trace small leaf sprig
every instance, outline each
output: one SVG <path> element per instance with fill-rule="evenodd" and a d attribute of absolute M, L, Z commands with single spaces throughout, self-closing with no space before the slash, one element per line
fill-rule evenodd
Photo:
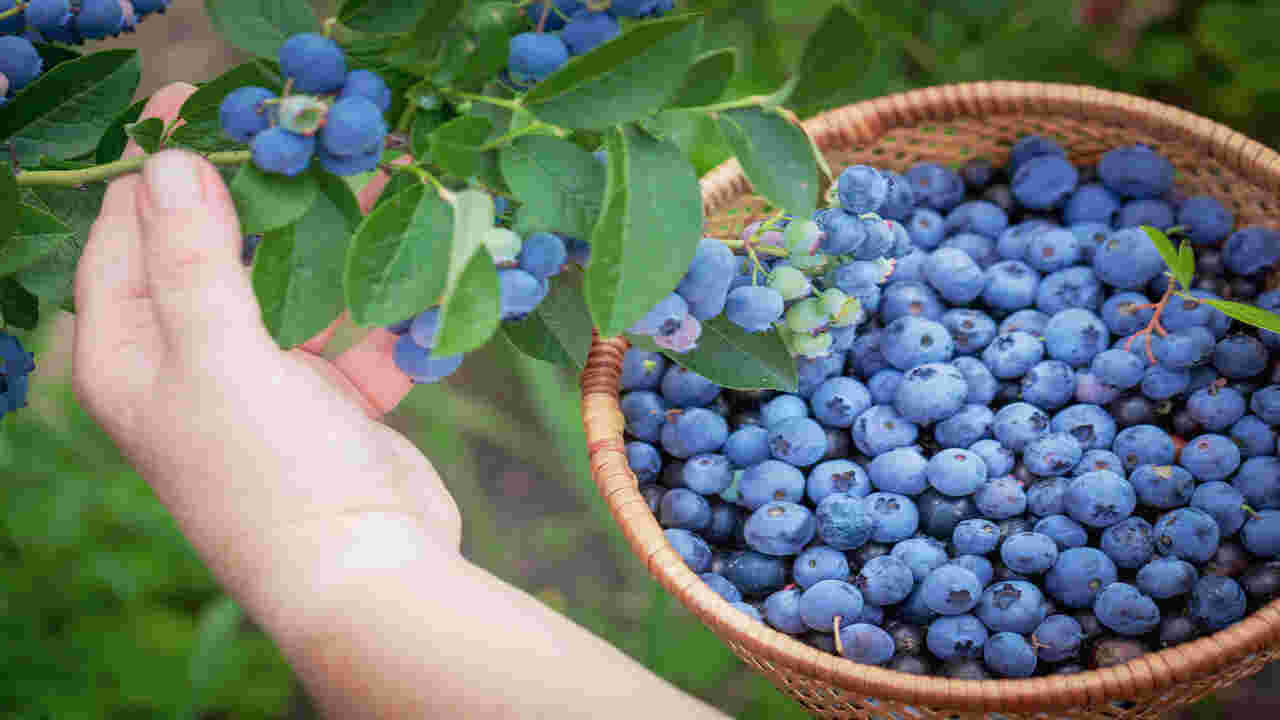
<path fill-rule="evenodd" d="M 1153 315 L 1147 326 L 1134 333 L 1126 340 L 1125 347 L 1127 351 L 1135 339 L 1141 336 L 1145 337 L 1147 358 L 1154 363 L 1155 358 L 1151 348 L 1151 334 L 1156 333 L 1163 337 L 1169 333 L 1161 324 L 1160 319 L 1163 311 L 1172 297 L 1177 296 L 1196 303 L 1206 303 L 1232 318 L 1249 325 L 1280 334 L 1280 315 L 1249 304 L 1213 298 L 1202 298 L 1187 294 L 1193 283 L 1196 265 L 1194 251 L 1190 242 L 1184 236 L 1176 250 L 1169 235 L 1179 236 L 1183 229 L 1179 227 L 1170 228 L 1167 232 L 1145 225 L 1140 228 L 1146 233 L 1166 264 L 1171 281 L 1162 298 L 1157 303 L 1135 306 L 1134 310 L 1154 309 Z"/>

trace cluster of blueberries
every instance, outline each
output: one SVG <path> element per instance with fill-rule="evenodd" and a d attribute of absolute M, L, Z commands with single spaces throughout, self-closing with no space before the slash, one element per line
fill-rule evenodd
<path fill-rule="evenodd" d="M 620 32 L 619 17 L 638 18 L 659 17 L 672 10 L 674 0 L 612 0 L 607 10 L 594 10 L 579 0 L 555 0 L 551 2 L 536 0 L 526 7 L 526 12 L 535 30 L 515 35 L 511 40 L 505 77 L 515 88 L 526 89 L 541 81 L 567 63 L 571 57 L 584 54 L 617 36 Z"/>
<path fill-rule="evenodd" d="M 337 43 L 321 34 L 305 33 L 290 36 L 279 51 L 279 64 L 293 91 L 282 98 L 266 88 L 251 86 L 239 88 L 226 95 L 218 111 L 223 132 L 234 141 L 249 143 L 254 164 L 266 172 L 295 176 L 306 170 L 314 155 L 328 172 L 346 176 L 372 171 L 379 163 L 389 129 L 384 116 L 392 105 L 392 93 L 379 74 L 361 69 L 348 71 L 345 54 Z"/>
<path fill-rule="evenodd" d="M 136 24 L 152 13 L 164 13 L 171 0 L 76 0 L 0 0 L 0 13 L 19 11 L 0 21 L 0 105 L 4 105 L 11 96 L 34 81 L 43 72 L 43 60 L 32 43 L 38 42 L 53 42 L 76 45 L 83 44 L 85 38 L 98 39 L 135 31 Z"/>
<path fill-rule="evenodd" d="M 547 232 L 532 233 L 522 239 L 516 232 L 504 227 L 493 227 L 485 237 L 485 245 L 498 268 L 501 320 L 518 321 L 536 309 L 549 293 L 549 279 L 560 273 L 566 263 L 586 266 L 591 248 L 583 241 Z M 454 373 L 463 361 L 464 355 L 436 356 L 432 354 L 439 325 L 440 307 L 433 306 L 410 318 L 387 329 L 400 337 L 394 345 L 393 358 L 398 368 L 416 384 L 434 383 Z"/>
<path fill-rule="evenodd" d="M 26 407 L 29 382 L 29 374 L 35 370 L 34 355 L 25 351 L 19 338 L 0 330 L 0 419 L 7 413 Z"/>
<path fill-rule="evenodd" d="M 904 672 L 973 679 L 1071 673 L 1114 664 L 1227 627 L 1280 594 L 1280 367 L 1269 354 L 1280 347 L 1280 335 L 1239 325 L 1206 303 L 1175 297 L 1164 305 L 1150 355 L 1143 331 L 1170 282 L 1151 240 L 1133 224 L 1180 226 L 1200 250 L 1196 298 L 1223 296 L 1280 310 L 1280 291 L 1258 292 L 1280 256 L 1280 234 L 1257 226 L 1234 230 L 1233 214 L 1210 196 L 1187 197 L 1173 188 L 1173 167 L 1144 145 L 1111 149 L 1094 165 L 1076 167 L 1050 139 L 1027 136 L 1014 145 L 1008 169 L 976 160 L 957 170 L 921 163 L 902 175 L 861 166 L 841 173 L 841 203 L 855 220 L 867 212 L 902 223 L 913 243 L 880 282 L 852 284 L 828 272 L 832 285 L 857 298 L 870 319 L 822 355 L 798 357 L 799 391 L 727 390 L 657 354 L 631 348 L 624 357 L 621 385 L 628 462 L 675 552 L 716 592 L 748 616 L 821 649 Z M 842 218 L 824 230 L 829 239 L 852 221 Z"/>

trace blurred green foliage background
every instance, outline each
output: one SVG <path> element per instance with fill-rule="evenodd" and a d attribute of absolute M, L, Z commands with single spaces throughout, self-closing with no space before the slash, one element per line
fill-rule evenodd
<path fill-rule="evenodd" d="M 220 590 L 149 490 L 75 401 L 68 374 L 69 321 L 48 309 L 44 326 L 24 338 L 39 355 L 31 407 L 0 422 L 0 718 L 305 718 L 314 716 L 281 655 Z M 575 378 L 517 354 L 499 337 L 444 385 L 418 387 L 389 419 L 430 456 L 464 509 L 466 555 L 610 641 L 672 681 L 740 718 L 801 717 L 800 709 L 744 668 L 720 643 L 659 589 L 625 545 L 591 484 L 578 412 Z M 941 0 L 911 2 L 853 1 L 882 47 L 870 73 L 849 79 L 848 92 L 828 100 L 830 106 L 930 84 L 973 80 L 1018 79 L 1085 83 L 1160 99 L 1221 121 L 1275 148 L 1280 142 L 1280 42 L 1280 3 L 1158 0 Z M 701 0 L 710 13 L 710 35 L 739 45 L 743 62 L 733 92 L 774 90 L 830 0 Z M 179 0 L 172 12 L 111 45 L 144 47 L 145 93 L 165 82 L 213 77 L 238 58 L 209 29 L 197 3 Z M 1223 692 L 1190 711 L 1200 718 L 1258 715 L 1280 704 L 1270 670 L 1243 687 Z M 713 128 L 678 127 L 680 141 L 703 172 L 728 155 Z M 179 37 L 187 51 L 195 47 L 202 64 L 165 62 L 166 44 Z M 344 332 L 335 353 L 355 339 Z"/>

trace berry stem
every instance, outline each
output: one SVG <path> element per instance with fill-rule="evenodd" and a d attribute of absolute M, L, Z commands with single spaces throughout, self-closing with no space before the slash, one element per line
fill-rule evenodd
<path fill-rule="evenodd" d="M 328 38 L 332 37 L 333 30 L 338 22 L 337 17 L 331 17 L 324 20 L 322 33 L 323 37 Z"/>
<path fill-rule="evenodd" d="M 837 651 L 842 657 L 844 654 L 842 640 L 840 632 L 840 623 L 843 616 L 837 615 L 833 617 L 833 629 L 834 639 Z"/>
<path fill-rule="evenodd" d="M 552 2 L 549 0 L 543 0 L 542 4 L 543 6 L 543 10 L 536 28 L 536 32 L 540 34 L 544 32 L 545 25 L 548 17 L 550 15 Z"/>
<path fill-rule="evenodd" d="M 464 92 L 453 91 L 449 93 L 457 97 L 466 100 L 485 103 L 505 108 L 514 112 L 529 112 L 518 100 L 513 100 Z"/>
<path fill-rule="evenodd" d="M 4 20 L 17 15 L 24 11 L 29 4 L 26 2 L 18 2 L 13 8 L 0 12 L 0 20 Z"/>
<path fill-rule="evenodd" d="M 79 170 L 57 171 L 21 171 L 16 176 L 17 184 L 21 186 L 61 186 L 72 187 L 85 185 L 89 183 L 109 180 L 119 176 L 139 171 L 146 159 L 146 155 L 139 157 L 124 159 Z M 250 151 L 229 151 L 203 155 L 207 160 L 216 165 L 236 165 L 248 161 L 251 156 Z"/>
<path fill-rule="evenodd" d="M 1131 335 L 1126 341 L 1124 347 L 1126 351 L 1130 350 L 1133 340 L 1140 336 L 1145 336 L 1145 350 L 1148 360 L 1153 364 L 1157 362 L 1151 349 L 1151 332 L 1158 332 L 1162 337 L 1168 335 L 1167 330 L 1160 324 L 1160 318 L 1169 301 L 1173 297 L 1176 280 L 1171 278 L 1168 287 L 1159 302 L 1153 305 L 1140 305 L 1135 309 L 1146 309 L 1154 306 L 1155 311 L 1148 325 Z"/>
<path fill-rule="evenodd" d="M 554 126 L 538 120 L 535 120 L 525 127 L 510 131 L 480 146 L 479 151 L 486 151 L 500 148 L 506 145 L 516 138 L 526 135 L 533 134 L 546 134 L 543 132 L 549 129 L 559 133 L 558 129 Z"/>
<path fill-rule="evenodd" d="M 779 257 L 785 257 L 789 254 L 786 249 L 774 246 L 765 246 L 738 240 L 719 238 L 714 238 L 731 249 L 739 250 L 741 249 L 754 248 L 756 252 L 763 254 Z"/>

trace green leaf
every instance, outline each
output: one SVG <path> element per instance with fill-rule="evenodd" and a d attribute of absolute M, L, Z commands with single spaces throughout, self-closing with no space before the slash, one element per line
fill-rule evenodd
<path fill-rule="evenodd" d="M 410 172 L 401 170 L 394 173 L 375 202 L 373 209 L 377 209 L 400 193 L 408 189 L 421 186 L 422 182 L 417 175 Z"/>
<path fill-rule="evenodd" d="M 434 354 L 441 356 L 449 356 L 467 352 L 483 345 L 498 329 L 500 317 L 499 281 L 493 260 L 484 246 L 484 236 L 493 225 L 495 211 L 492 199 L 487 193 L 475 190 L 464 190 L 456 195 L 452 246 L 448 266 L 448 280 L 442 304 Z"/>
<path fill-rule="evenodd" d="M 427 8 L 428 3 L 406 2 L 402 0 L 345 0 L 336 15 L 341 23 L 351 29 L 368 33 L 401 33 L 417 22 Z"/>
<path fill-rule="evenodd" d="M 878 49 L 877 44 L 862 22 L 841 1 L 827 12 L 818 28 L 810 35 L 785 97 L 780 102 L 804 114 L 838 105 L 842 100 L 849 99 L 846 94 L 849 88 L 857 84 L 851 80 L 865 75 L 876 59 Z"/>
<path fill-rule="evenodd" d="M 89 233 L 100 214 L 107 184 L 95 183 L 84 187 L 35 186 L 23 188 L 23 201 L 52 215 L 70 228 L 72 235 L 64 241 L 60 241 L 44 259 L 31 268 L 27 278 L 43 277 L 43 280 L 31 280 L 46 285 L 44 294 L 37 292 L 43 298 L 61 303 L 64 308 L 75 312 L 71 302 L 75 268 L 82 248 L 86 245 Z"/>
<path fill-rule="evenodd" d="M 454 209 L 433 190 L 418 184 L 392 196 L 368 215 L 357 229 L 347 257 L 343 283 L 352 320 L 359 325 L 392 324 L 403 320 L 438 302 L 446 287 L 447 278 L 444 268 L 448 267 L 454 224 Z"/>
<path fill-rule="evenodd" d="M 686 74 L 683 86 L 669 104 L 673 107 L 693 107 L 712 104 L 722 97 L 733 75 L 737 59 L 737 50 L 733 48 L 725 48 L 701 54 Z"/>
<path fill-rule="evenodd" d="M 683 354 L 660 349 L 649 336 L 627 335 L 632 344 L 646 350 L 659 351 L 680 365 L 694 371 L 723 386 L 738 389 L 768 388 L 795 393 L 799 384 L 795 362 L 776 329 L 758 334 L 748 333 L 721 315 L 702 324 L 702 332 L 695 349 Z"/>
<path fill-rule="evenodd" d="M 575 129 L 603 129 L 650 115 L 667 104 L 681 88 L 701 42 L 702 22 L 697 15 L 681 15 L 639 24 L 589 53 L 573 59 L 566 65 L 538 84 L 525 96 L 524 103 L 536 116 L 552 124 Z"/>
<path fill-rule="evenodd" d="M 316 171 L 319 192 L 315 203 L 297 223 L 267 233 L 255 254 L 252 275 L 254 289 L 259 301 L 264 323 L 281 347 L 290 348 L 301 344 L 328 327 L 345 307 L 342 278 L 350 237 L 362 220 L 358 202 L 344 181 L 332 174 Z"/>
<path fill-rule="evenodd" d="M 51 249 L 43 253 L 40 259 L 18 271 L 14 276 L 25 289 L 45 301 L 71 308 L 74 294 L 74 281 L 76 269 L 88 235 L 72 232 L 56 233 L 55 241 Z M 56 225 L 66 228 L 60 221 Z M 57 227 L 49 224 L 49 230 Z"/>
<path fill-rule="evenodd" d="M 508 61 L 511 33 L 499 23 L 489 23 L 478 29 L 470 30 L 455 26 L 447 37 L 439 67 L 432 79 L 436 85 L 466 91 L 478 91 L 505 67 Z"/>
<path fill-rule="evenodd" d="M 240 220 L 243 234 L 256 234 L 263 233 L 292 224 L 304 215 L 316 200 L 318 188 L 315 176 L 311 172 L 292 177 L 262 171 L 251 163 L 245 162 L 229 186 Z"/>
<path fill-rule="evenodd" d="M 4 248 L 18 226 L 18 212 L 20 197 L 18 186 L 11 170 L 7 165 L 0 165 L 0 248 Z M 0 255 L 0 264 L 6 263 L 8 255 L 7 248 L 5 253 Z"/>
<path fill-rule="evenodd" d="M 521 233 L 544 231 L 558 232 L 580 238 L 589 237 L 600 211 L 607 172 L 592 154 L 565 140 L 539 135 L 522 136 L 499 153 L 499 161 L 503 177 L 515 196 L 523 204 L 514 227 Z"/>
<path fill-rule="evenodd" d="M 675 287 L 689 267 L 702 234 L 703 212 L 698 178 L 680 150 L 671 143 L 658 140 L 631 126 L 622 126 L 606 135 L 609 163 L 604 208 L 591 236 L 592 254 L 584 285 L 592 315 L 603 336 L 615 336 L 632 326 Z"/>
<path fill-rule="evenodd" d="M 387 60 L 393 65 L 410 71 L 417 75 L 427 75 L 428 67 L 433 63 L 438 49 L 452 26 L 452 22 L 465 5 L 464 0 L 429 0 L 423 3 L 406 3 L 416 6 L 421 13 L 411 32 L 399 39 L 387 56 Z M 402 32 L 405 28 L 402 26 L 396 30 Z"/>
<path fill-rule="evenodd" d="M 74 236 L 73 230 L 55 216 L 43 210 L 24 204 L 19 204 L 10 212 L 6 212 L 3 220 L 12 223 L 12 231 L 7 240 L 0 243 L 0 276 L 7 276 L 24 269 L 42 259 L 60 245 L 69 242 Z"/>
<path fill-rule="evenodd" d="M 578 371 L 584 369 L 592 339 L 592 320 L 583 292 L 582 275 L 579 271 L 567 270 L 550 279 L 549 294 L 530 315 L 519 321 L 509 321 L 502 324 L 503 333 L 516 347 L 529 356 Z"/>
<path fill-rule="evenodd" d="M 213 708 L 215 699 L 214 694 L 228 679 L 229 671 L 234 667 L 237 656 L 237 637 L 244 614 L 232 598 L 224 595 L 212 601 L 200 612 L 196 639 L 190 655 L 188 670 L 191 697 L 190 706 L 192 710 L 199 711 Z"/>
<path fill-rule="evenodd" d="M 137 121 L 149 98 L 141 98 L 118 115 L 106 131 L 95 149 L 94 158 L 97 164 L 103 164 L 112 162 L 121 158 L 129 140 L 125 130 L 125 125 Z"/>
<path fill-rule="evenodd" d="M 643 122 L 643 126 L 649 132 L 670 141 L 679 146 L 689 159 L 700 177 L 734 155 L 732 150 L 725 140 L 716 120 L 705 112 L 674 109 L 665 111 Z"/>
<path fill-rule="evenodd" d="M 126 135 L 137 142 L 140 147 L 148 154 L 158 152 L 163 144 L 164 122 L 159 118 L 152 117 L 140 122 L 131 122 L 124 125 Z"/>
<path fill-rule="evenodd" d="M 416 158 L 428 158 L 430 154 L 430 148 L 431 134 L 449 120 L 448 115 L 443 109 L 425 110 L 420 109 L 415 111 L 410 137 L 410 150 Z"/>
<path fill-rule="evenodd" d="M 0 316 L 3 320 L 5 325 L 29 331 L 35 329 L 39 321 L 39 301 L 37 297 L 25 289 L 12 277 L 0 278 Z"/>
<path fill-rule="evenodd" d="M 279 67 L 274 61 L 255 59 L 234 68 L 203 85 L 184 102 L 180 110 L 180 116 L 185 124 L 175 129 L 170 137 L 170 143 L 203 152 L 213 152 L 239 148 L 243 145 L 232 140 L 222 133 L 219 115 L 220 105 L 230 92 L 241 87 L 250 86 L 263 87 L 277 93 L 282 89 L 283 83 Z"/>
<path fill-rule="evenodd" d="M 9 142 L 16 146 L 19 162 L 32 166 L 43 156 L 55 159 L 69 159 L 94 151 L 103 135 L 117 116 L 131 104 L 140 78 L 141 67 L 136 50 L 107 50 L 63 63 L 41 76 L 0 109 L 0 143 Z"/>
<path fill-rule="evenodd" d="M 719 123 L 723 133 L 756 191 L 774 205 L 797 217 L 808 218 L 816 208 L 818 185 L 818 167 L 812 148 L 804 131 L 784 118 L 779 112 L 757 108 L 744 108 L 719 113 Z"/>
<path fill-rule="evenodd" d="M 1195 275 L 1195 262 L 1194 251 L 1189 241 L 1184 238 L 1181 242 L 1178 254 L 1178 264 L 1174 274 L 1183 288 L 1190 288 Z"/>
<path fill-rule="evenodd" d="M 42 43 L 33 43 L 33 44 L 44 63 L 44 72 L 48 72 L 59 64 L 82 57 L 81 54 L 69 48 L 57 45 Z"/>
<path fill-rule="evenodd" d="M 1208 298 L 1188 298 L 1197 299 L 1214 307 L 1231 317 L 1249 325 L 1274 332 L 1280 333 L 1280 316 L 1255 306 L 1237 302 Z"/>
<path fill-rule="evenodd" d="M 723 2 L 712 8 L 707 18 L 704 48 L 735 47 L 739 52 L 737 69 L 726 94 L 731 98 L 775 91 L 786 80 L 785 65 L 780 45 L 779 25 L 773 15 L 774 6 L 779 9 L 792 3 L 779 3 L 768 0 L 738 0 L 734 2 Z"/>
<path fill-rule="evenodd" d="M 456 118 L 442 125 L 432 133 L 429 139 L 431 160 L 451 174 L 461 178 L 473 177 L 479 170 L 481 152 L 479 148 L 488 138 L 493 127 L 487 118 L 466 115 Z"/>
<path fill-rule="evenodd" d="M 309 1 L 305 0 L 205 0 L 206 12 L 216 30 L 232 45 L 257 56 L 274 59 L 280 48 L 290 36 L 301 33 L 318 32 L 321 28 Z"/>
<path fill-rule="evenodd" d="M 1171 272 L 1174 272 L 1178 266 L 1178 252 L 1173 245 L 1164 232 L 1150 226 L 1143 225 L 1141 228 L 1150 239 Z M 1183 286 L 1186 289 L 1190 286 Z"/>
<path fill-rule="evenodd" d="M 348 70 L 365 69 L 379 74 L 387 84 L 392 93 L 392 105 L 386 116 L 393 120 L 399 118 L 407 104 L 405 93 L 410 87 L 421 81 L 421 77 L 399 68 L 392 63 L 388 57 L 399 37 L 391 35 L 368 35 L 354 38 L 342 44 L 346 53 Z"/>

